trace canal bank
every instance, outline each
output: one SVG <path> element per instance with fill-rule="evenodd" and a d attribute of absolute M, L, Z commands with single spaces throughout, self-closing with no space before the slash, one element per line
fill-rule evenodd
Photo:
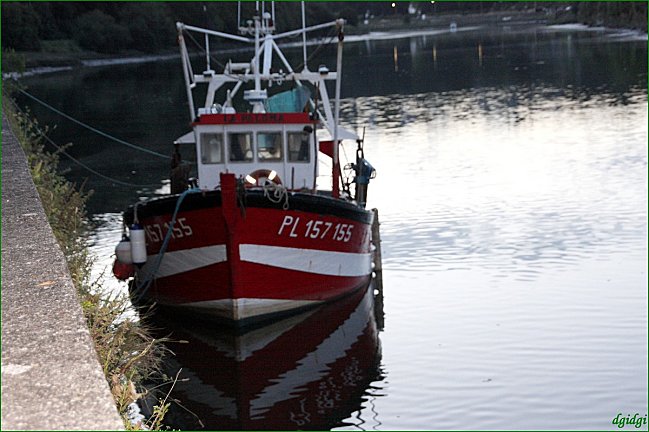
<path fill-rule="evenodd" d="M 124 428 L 100 365 L 63 254 L 54 238 L 27 166 L 25 156 L 3 113 L 2 126 L 2 414 L 1 430 L 119 430 Z"/>

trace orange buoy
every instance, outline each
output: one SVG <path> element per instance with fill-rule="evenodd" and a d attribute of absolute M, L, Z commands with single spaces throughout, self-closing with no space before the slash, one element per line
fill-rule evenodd
<path fill-rule="evenodd" d="M 121 262 L 117 259 L 116 259 L 113 266 L 113 273 L 116 278 L 123 281 L 129 279 L 135 275 L 135 269 L 133 264 L 128 264 Z"/>

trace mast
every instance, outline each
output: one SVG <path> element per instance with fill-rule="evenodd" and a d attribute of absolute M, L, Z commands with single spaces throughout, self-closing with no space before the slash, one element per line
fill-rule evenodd
<path fill-rule="evenodd" d="M 261 53 L 260 50 L 260 35 L 262 22 L 261 21 L 261 17 L 258 9 L 254 17 L 255 32 L 254 39 L 255 55 L 253 62 L 254 90 L 249 90 L 244 92 L 244 99 L 248 101 L 252 106 L 253 113 L 265 113 L 264 102 L 267 98 L 267 92 L 261 88 L 261 79 L 260 62 L 259 58 Z"/>
<path fill-rule="evenodd" d="M 251 105 L 253 113 L 265 113 L 264 103 L 268 97 L 268 91 L 264 87 L 264 81 L 280 84 L 288 80 L 301 87 L 306 81 L 318 88 L 321 97 L 323 113 L 320 120 L 332 136 L 336 133 L 336 144 L 344 137 L 349 138 L 349 133 L 339 126 L 340 94 L 340 71 L 330 72 L 326 66 L 319 67 L 317 72 L 309 71 L 306 63 L 302 71 L 295 71 L 280 50 L 277 42 L 281 39 L 303 35 L 309 32 L 333 26 L 338 27 L 338 68 L 342 71 L 342 48 L 344 19 L 342 19 L 306 27 L 306 16 L 301 29 L 276 34 L 271 12 L 266 12 L 263 17 L 257 9 L 253 20 L 249 20 L 246 27 L 239 27 L 239 32 L 243 35 L 235 35 L 189 25 L 177 22 L 177 28 L 191 122 L 197 116 L 193 91 L 199 85 L 208 85 L 203 107 L 198 109 L 198 115 L 207 113 L 215 103 L 214 98 L 218 90 L 226 84 L 234 84 L 226 101 L 226 106 L 231 107 L 231 101 L 243 85 L 248 83 L 252 84 L 250 89 L 243 92 L 243 99 Z M 243 42 L 254 48 L 254 56 L 249 63 L 234 63 L 230 61 L 226 64 L 222 73 L 211 70 L 214 65 L 209 63 L 210 37 L 220 38 Z M 199 73 L 194 73 L 184 37 L 184 31 L 200 33 L 205 39 L 206 56 L 205 61 L 207 69 Z M 319 86 L 326 80 L 337 81 L 335 101 L 330 101 L 326 86 Z M 286 69 L 272 72 L 273 54 L 277 56 Z M 336 168 L 340 180 L 340 163 L 336 157 Z M 340 192 L 340 181 L 334 186 Z M 303 36 L 303 56 L 306 55 Z M 334 103 L 330 102 L 335 102 L 336 116 L 334 120 Z M 259 57 L 264 56 L 263 62 Z"/>
<path fill-rule="evenodd" d="M 332 194 L 333 198 L 339 198 L 340 194 L 339 186 L 340 174 L 339 151 L 339 142 L 338 138 L 339 134 L 339 124 L 340 102 L 342 61 L 342 57 L 344 34 L 343 30 L 344 20 L 340 18 L 337 22 L 339 32 L 338 33 L 338 41 L 337 58 L 335 92 L 334 124 L 333 151 L 332 160 L 333 158 L 332 177 Z"/>
<path fill-rule="evenodd" d="M 260 18 L 258 10 L 254 17 L 255 27 L 255 48 L 254 67 L 255 91 L 261 91 L 261 84 L 259 66 L 260 33 Z"/>

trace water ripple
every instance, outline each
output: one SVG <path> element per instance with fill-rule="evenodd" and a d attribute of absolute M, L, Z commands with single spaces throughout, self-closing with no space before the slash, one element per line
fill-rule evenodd
<path fill-rule="evenodd" d="M 581 257 L 629 249 L 641 252 L 645 247 L 647 205 L 647 157 L 644 145 L 647 140 L 647 119 L 646 90 L 632 89 L 622 102 L 611 94 L 585 94 L 576 89 L 509 87 L 398 97 L 361 98 L 345 105 L 345 113 L 353 112 L 352 122 L 359 125 L 368 120 L 367 142 L 371 144 L 368 156 L 382 170 L 370 189 L 370 204 L 381 209 L 385 267 L 412 271 L 431 271 L 484 268 L 495 278 L 511 277 L 523 281 L 533 280 L 545 271 L 559 271 L 577 263 Z M 570 121 L 569 129 L 556 126 Z M 601 118 L 615 119 L 615 122 L 600 122 Z"/>

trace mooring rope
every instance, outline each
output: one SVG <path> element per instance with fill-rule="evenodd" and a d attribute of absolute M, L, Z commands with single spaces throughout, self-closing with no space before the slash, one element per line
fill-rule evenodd
<path fill-rule="evenodd" d="M 53 146 L 57 149 L 58 153 L 62 154 L 78 165 L 101 178 L 120 185 L 128 187 L 140 188 L 141 187 L 159 187 L 159 184 L 139 184 L 121 181 L 101 173 L 97 171 L 75 158 L 65 151 L 63 147 L 54 142 L 51 138 L 49 138 L 43 130 L 35 124 L 31 125 L 36 131 L 42 137 Z M 27 117 L 27 114 L 11 99 L 9 99 L 16 110 L 18 110 L 23 116 Z"/>
<path fill-rule="evenodd" d="M 177 217 L 181 205 L 186 196 L 192 193 L 198 193 L 202 191 L 198 188 L 192 188 L 184 191 L 178 198 L 174 212 L 168 226 L 168 229 L 162 244 L 158 253 L 157 258 L 150 272 L 147 273 L 143 280 L 139 283 L 135 280 L 135 289 L 133 293 L 133 303 L 137 303 L 144 297 L 155 277 L 160 267 L 163 257 L 166 252 L 169 243 L 172 236 L 173 230 Z"/>
<path fill-rule="evenodd" d="M 84 123 L 61 111 L 49 104 L 32 95 L 21 88 L 15 89 L 34 101 L 51 110 L 56 113 L 81 126 L 104 137 L 134 149 L 140 151 L 156 156 L 167 159 L 171 159 L 171 156 L 167 155 L 135 145 L 106 133 L 89 125 Z"/>

